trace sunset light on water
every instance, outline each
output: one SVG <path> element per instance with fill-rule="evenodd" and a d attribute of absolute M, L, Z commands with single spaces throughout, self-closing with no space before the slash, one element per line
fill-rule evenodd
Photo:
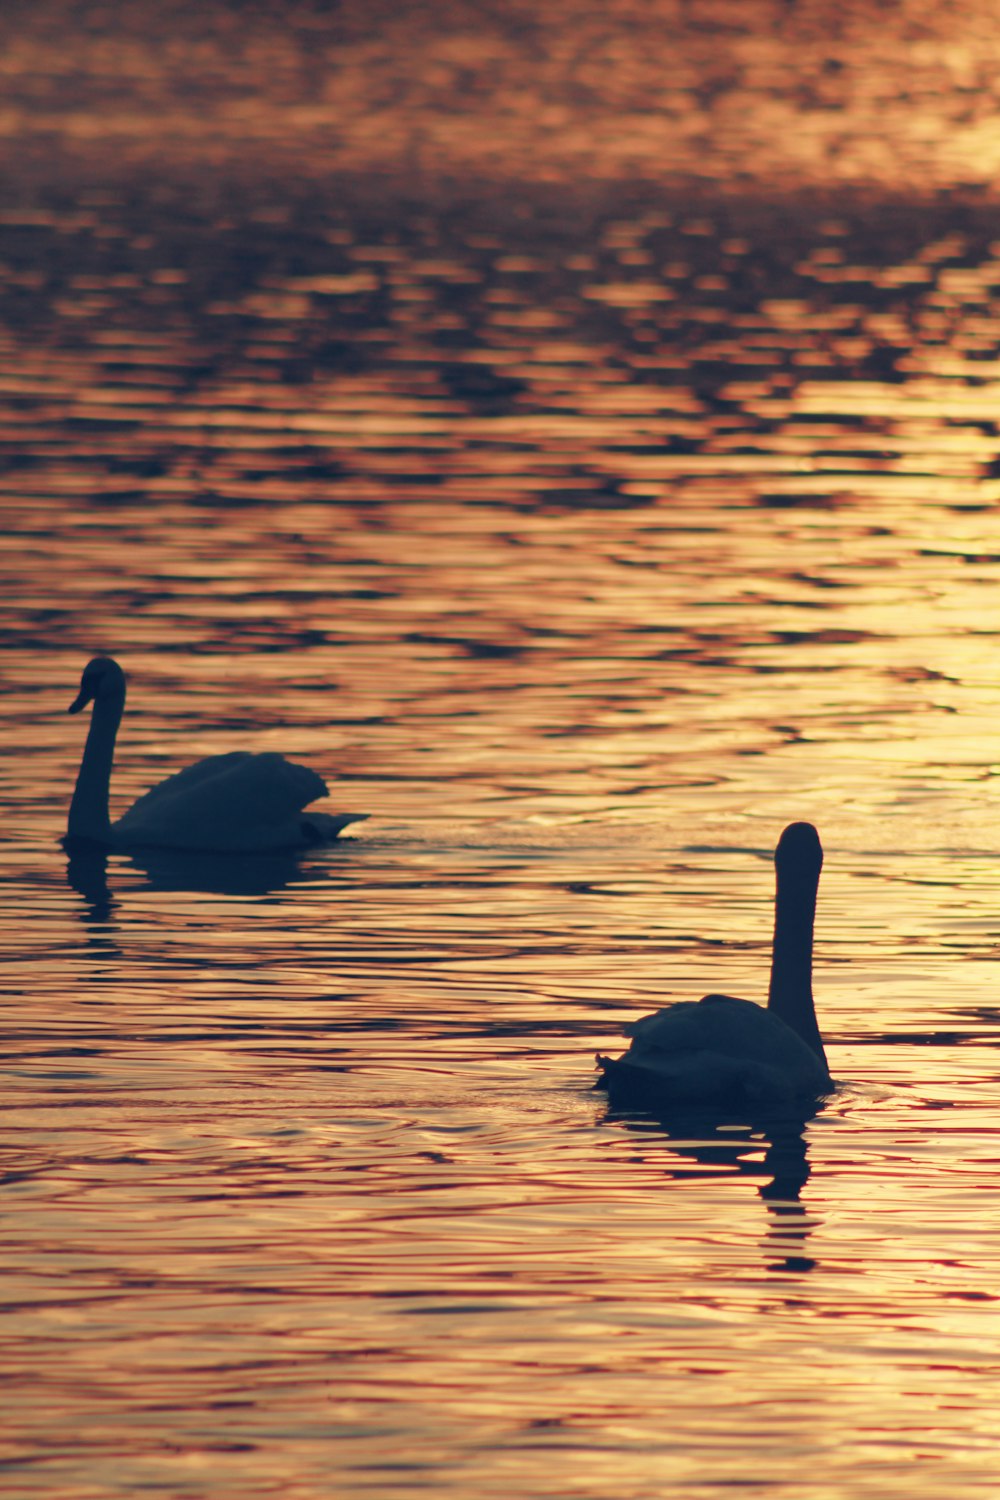
<path fill-rule="evenodd" d="M 999 20 L 987 4 L 628 4 L 287 6 L 138 4 L 124 13 L 48 0 L 4 17 L 0 232 L 0 504 L 3 510 L 5 888 L 2 1456 L 11 1495 L 67 1500 L 401 1497 L 719 1500 L 743 1490 L 772 1500 L 980 1500 L 1000 1486 L 997 944 L 1000 931 L 1000 383 Z M 767 1002 L 778 835 L 803 820 L 822 837 L 814 970 L 816 1011 L 836 1089 L 816 1110 L 641 1112 L 595 1089 L 595 1055 L 621 1056 L 638 1016 L 713 992 Z M 243 854 L 60 847 L 93 706 L 67 716 L 90 658 L 111 655 L 129 678 L 111 782 L 111 818 L 182 766 L 231 751 L 277 752 L 327 780 L 326 812 L 368 815 L 328 847 Z"/>

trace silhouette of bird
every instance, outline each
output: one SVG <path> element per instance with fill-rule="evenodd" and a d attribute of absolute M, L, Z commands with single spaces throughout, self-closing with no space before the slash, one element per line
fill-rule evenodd
<path fill-rule="evenodd" d="M 823 852 L 818 835 L 812 824 L 800 822 L 786 826 L 775 851 L 776 883 L 775 918 L 771 974 L 767 1009 L 743 999 L 718 994 L 669 1006 L 624 1027 L 633 1040 L 621 1058 L 598 1056 L 602 1085 L 608 1089 L 613 1105 L 665 1110 L 781 1107 L 815 1100 L 833 1088 L 815 1012 L 811 977 L 814 919 Z"/>
<path fill-rule="evenodd" d="M 274 752 L 254 753 L 240 751 L 205 758 L 167 778 L 138 799 L 118 820 L 109 820 L 109 793 L 115 743 L 125 704 L 127 678 L 118 663 L 110 657 L 96 657 L 83 670 L 79 694 L 68 710 L 75 715 L 92 702 L 91 720 L 70 809 L 65 843 L 67 847 L 86 845 L 113 848 L 155 847 L 195 852 L 246 853 L 301 848 L 333 841 L 345 826 L 368 815 L 305 811 L 312 802 L 327 795 L 327 786 L 317 773 Z"/>

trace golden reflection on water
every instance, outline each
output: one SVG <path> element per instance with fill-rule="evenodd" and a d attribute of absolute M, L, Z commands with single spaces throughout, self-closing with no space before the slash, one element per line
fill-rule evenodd
<path fill-rule="evenodd" d="M 7 1293 L 0 1324 L 7 1458 L 20 1495 L 380 1496 L 721 1496 L 747 1484 L 808 1499 L 991 1494 L 996 1478 L 997 753 L 997 228 L 991 208 L 692 202 L 667 196 L 377 199 L 180 173 L 176 155 L 152 184 L 24 193 L 0 223 L 0 472 L 5 806 L 3 1248 Z M 725 1130 L 616 1117 L 592 1087 L 594 1051 L 616 1048 L 623 1022 L 669 998 L 766 992 L 775 835 L 801 816 L 824 834 L 816 989 L 839 1093 L 814 1120 Z M 57 844 L 81 748 L 81 725 L 64 711 L 94 650 L 119 653 L 131 677 L 112 795 L 118 808 L 187 759 L 249 745 L 305 759 L 330 780 L 336 806 L 373 815 L 332 850 L 299 860 L 185 862 L 152 853 L 68 862 Z M 743 156 L 787 117 L 774 51 L 801 41 L 817 13 L 797 6 L 778 41 L 721 5 L 744 71 L 732 80 L 682 71 L 719 48 L 688 8 L 677 74 L 656 84 L 716 124 L 768 78 L 775 112 L 752 119 Z M 410 11 L 382 38 L 298 113 L 297 30 L 277 50 L 261 116 L 220 88 L 218 119 L 301 132 L 384 73 L 401 35 L 478 73 L 468 42 L 416 36 Z M 170 69 L 126 25 L 111 47 L 141 140 L 157 78 L 171 129 Z M 437 106 L 416 85 L 384 115 L 358 114 L 341 149 L 370 160 Z M 629 57 L 609 71 L 583 35 L 563 74 L 634 91 L 650 12 L 638 11 Z M 452 132 L 447 150 L 517 162 L 530 93 L 495 139 Z M 6 62 L 16 118 L 52 5 L 30 18 Z M 115 136 L 115 119 L 69 98 L 62 129 Z M 908 62 L 945 21 L 899 6 Z M 840 127 L 848 165 L 876 89 Z M 255 31 L 228 76 L 260 79 Z M 781 150 L 816 166 L 808 130 Z M 862 7 L 845 12 L 843 38 L 866 34 Z M 961 152 L 938 135 L 928 172 Z M 551 119 L 546 140 L 573 140 L 574 121 Z M 956 106 L 920 96 L 925 120 Z M 598 174 L 627 147 L 604 143 Z"/>
<path fill-rule="evenodd" d="M 276 169 L 385 174 L 407 181 L 444 174 L 540 183 L 632 179 L 790 189 L 871 185 L 904 197 L 950 189 L 992 192 L 1000 159 L 996 82 L 999 44 L 992 0 L 931 5 L 913 0 L 882 6 L 847 0 L 836 8 L 811 0 L 619 0 L 594 10 L 576 0 L 484 7 L 454 0 L 432 9 L 391 0 L 326 8 L 299 0 L 276 11 L 222 3 L 201 6 L 133 4 L 110 25 L 77 0 L 47 0 L 28 11 L 12 11 L 3 28 L 4 105 L 0 129 L 26 156 L 62 148 L 79 157 L 148 168 L 163 152 L 226 171 L 250 158 Z M 287 217 L 283 205 L 266 201 L 254 213 L 257 224 L 274 225 Z M 453 265 L 444 253 L 433 263 L 449 276 Z M 621 249 L 640 255 L 624 234 Z"/>

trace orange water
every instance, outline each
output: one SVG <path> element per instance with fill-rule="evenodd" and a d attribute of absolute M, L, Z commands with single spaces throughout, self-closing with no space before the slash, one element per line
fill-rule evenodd
<path fill-rule="evenodd" d="M 127 29 L 81 39 L 61 125 L 49 114 L 60 73 L 44 26 L 71 12 L 48 4 L 28 20 L 6 64 L 25 112 L 0 231 L 4 878 L 3 1450 L 13 1495 L 79 1500 L 169 1497 L 636 1497 L 971 1500 L 997 1493 L 1000 1251 L 996 954 L 1000 901 L 998 578 L 1000 571 L 1000 224 L 992 207 L 848 197 L 735 193 L 727 173 L 696 202 L 654 178 L 625 190 L 565 183 L 554 146 L 544 194 L 490 180 L 387 187 L 298 170 L 283 181 L 235 155 L 216 166 L 164 130 L 162 170 L 147 180 L 93 144 L 112 139 L 112 64 L 128 42 L 142 119 L 187 120 L 167 62 Z M 826 849 L 817 931 L 816 998 L 839 1093 L 802 1132 L 666 1131 L 652 1121 L 609 1118 L 592 1066 L 637 1013 L 709 990 L 765 995 L 775 837 L 798 817 L 817 823 Z M 119 655 L 131 679 L 112 792 L 116 809 L 185 760 L 238 747 L 282 750 L 326 775 L 335 809 L 372 815 L 326 854 L 197 866 L 145 855 L 69 867 L 58 845 L 85 728 L 65 715 L 85 660 L 99 650 Z M 255 129 L 280 145 L 292 110 L 260 83 Z M 371 33 L 360 90 L 405 55 Z M 246 52 L 231 51 L 217 108 L 246 85 Z M 622 48 L 642 34 L 614 11 Z M 411 95 L 395 126 L 415 140 Z"/>

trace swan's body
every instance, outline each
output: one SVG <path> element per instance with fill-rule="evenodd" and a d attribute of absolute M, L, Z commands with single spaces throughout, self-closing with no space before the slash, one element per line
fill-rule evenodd
<path fill-rule="evenodd" d="M 109 792 L 115 742 L 125 703 L 126 675 L 112 658 L 94 658 L 83 671 L 80 692 L 69 711 L 74 714 L 93 701 L 92 717 L 69 814 L 66 843 L 119 848 L 155 847 L 196 852 L 245 853 L 301 848 L 332 841 L 344 827 L 365 815 L 335 815 L 303 811 L 328 791 L 320 775 L 275 753 L 236 752 L 209 757 L 169 777 L 142 796 L 114 823 L 109 817 Z"/>
<path fill-rule="evenodd" d="M 625 1027 L 633 1042 L 619 1059 L 598 1057 L 605 1085 L 616 1103 L 661 1109 L 781 1107 L 814 1100 L 833 1087 L 815 1014 L 811 981 L 813 929 L 822 851 L 815 828 L 801 822 L 785 828 L 775 854 L 777 877 L 774 942 L 768 1008 L 725 995 L 710 995 L 697 1002 L 674 1004 Z"/>

